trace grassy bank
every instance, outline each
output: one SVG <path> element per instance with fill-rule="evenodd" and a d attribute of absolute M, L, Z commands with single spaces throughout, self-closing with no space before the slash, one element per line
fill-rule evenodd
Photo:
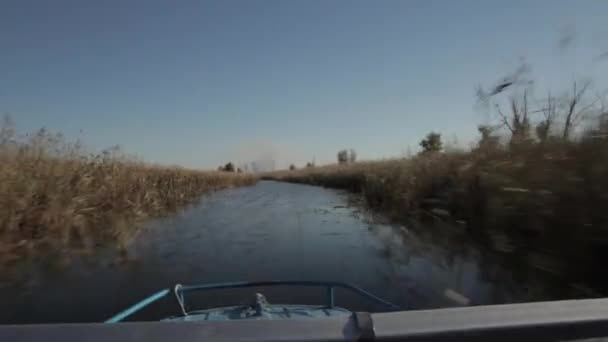
<path fill-rule="evenodd" d="M 57 258 L 63 260 L 67 257 L 90 252 L 100 245 L 119 246 L 127 241 L 143 220 L 168 214 L 198 199 L 203 193 L 227 187 L 252 184 L 256 181 L 255 177 L 225 172 L 207 172 L 149 165 L 124 156 L 116 150 L 107 150 L 99 154 L 86 154 L 78 143 L 67 143 L 59 136 L 42 131 L 26 137 L 16 138 L 12 128 L 4 126 L 0 132 L 0 238 L 0 266 L 4 270 L 24 260 Z"/>
<path fill-rule="evenodd" d="M 608 260 L 608 158 L 608 139 L 581 139 L 575 142 L 556 139 L 542 143 L 529 141 L 516 146 L 494 146 L 490 148 L 476 148 L 471 151 L 454 153 L 425 153 L 412 158 L 319 167 L 272 173 L 264 178 L 340 188 L 362 193 L 368 204 L 397 220 L 434 220 L 451 221 L 464 232 L 479 239 L 486 248 L 510 260 L 518 260 L 535 272 L 541 272 L 554 277 L 577 294 L 589 294 L 592 290 L 608 294 L 608 276 L 601 271 Z"/>

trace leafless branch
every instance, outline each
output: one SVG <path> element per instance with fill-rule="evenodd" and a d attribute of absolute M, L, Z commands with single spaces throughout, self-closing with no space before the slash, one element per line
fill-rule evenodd
<path fill-rule="evenodd" d="M 507 117 L 502 111 L 499 105 L 497 104 L 496 103 L 495 107 L 499 116 L 501 120 L 503 125 L 507 127 L 512 134 L 514 131 L 513 127 L 509 124 L 509 121 Z"/>
<path fill-rule="evenodd" d="M 591 83 L 591 82 L 587 80 L 581 89 L 577 90 L 577 84 L 578 83 L 574 82 L 572 95 L 568 101 L 568 108 L 565 120 L 563 132 L 562 136 L 565 140 L 569 137 L 572 127 L 575 121 L 579 118 L 581 113 L 589 108 L 595 104 L 595 102 L 590 105 L 585 107 L 581 110 L 576 110 L 577 105 L 580 103 Z"/>

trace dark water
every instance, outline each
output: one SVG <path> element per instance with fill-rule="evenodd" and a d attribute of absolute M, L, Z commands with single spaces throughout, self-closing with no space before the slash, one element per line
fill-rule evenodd
<path fill-rule="evenodd" d="M 527 292 L 525 286 L 514 281 L 509 273 L 482 260 L 474 250 L 454 241 L 455 248 L 429 242 L 401 227 L 377 223 L 357 208 L 348 205 L 348 194 L 318 187 L 263 181 L 254 186 L 223 191 L 206 196 L 199 203 L 174 217 L 150 223 L 134 241 L 129 252 L 129 262 L 117 264 L 102 261 L 97 264 L 80 263 L 62 271 L 42 274 L 28 284 L 17 288 L 2 288 L 0 323 L 69 322 L 101 321 L 152 292 L 178 283 L 190 284 L 246 280 L 321 280 L 345 282 L 357 285 L 395 303 L 413 309 L 520 301 Z M 315 304 L 321 302 L 322 292 L 296 288 L 263 290 L 270 302 Z M 191 297 L 191 302 L 200 307 L 251 301 L 253 291 L 235 290 Z M 154 306 L 137 319 L 152 319 L 177 312 L 174 302 L 166 301 Z M 337 304 L 351 309 L 378 310 L 355 297 L 338 292 Z"/>

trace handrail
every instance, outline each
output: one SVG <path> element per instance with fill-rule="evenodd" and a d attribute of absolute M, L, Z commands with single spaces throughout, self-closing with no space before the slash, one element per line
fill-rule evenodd
<path fill-rule="evenodd" d="M 184 294 L 188 292 L 220 289 L 235 288 L 279 286 L 296 286 L 327 287 L 327 307 L 331 308 L 334 307 L 334 288 L 343 288 L 354 292 L 370 300 L 383 305 L 392 310 L 400 310 L 400 307 L 389 302 L 359 287 L 350 284 L 338 282 L 297 281 L 262 281 L 260 282 L 235 282 L 219 283 L 200 285 L 182 285 L 178 284 L 173 288 L 174 293 L 183 315 L 188 315 L 185 305 Z M 170 293 L 171 289 L 164 289 L 148 297 L 141 301 L 106 320 L 105 323 L 114 323 L 119 322 L 139 311 L 145 307 Z"/>
<path fill-rule="evenodd" d="M 284 285 L 291 286 L 328 287 L 328 299 L 332 299 L 332 302 L 328 302 L 328 307 L 333 302 L 333 290 L 329 296 L 329 289 L 338 288 L 343 288 L 352 291 L 370 299 L 371 300 L 380 303 L 393 310 L 400 310 L 400 307 L 381 298 L 359 287 L 350 284 L 338 282 L 297 281 L 264 281 L 260 282 L 232 282 L 200 285 L 180 286 L 180 292 L 187 292 L 201 290 L 221 289 L 230 288 L 237 288 L 269 286 L 280 286 Z"/>
<path fill-rule="evenodd" d="M 106 320 L 105 323 L 115 323 L 121 321 L 139 311 L 150 304 L 165 296 L 170 292 L 168 288 L 163 290 L 159 291 L 128 308 Z"/>
<path fill-rule="evenodd" d="M 181 291 L 182 284 L 176 284 L 173 291 L 183 316 L 187 316 L 188 314 L 185 307 L 185 300 L 183 294 Z"/>

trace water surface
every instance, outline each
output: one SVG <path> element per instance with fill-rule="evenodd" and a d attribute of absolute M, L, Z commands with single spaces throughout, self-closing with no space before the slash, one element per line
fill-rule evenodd
<path fill-rule="evenodd" d="M 354 284 L 406 308 L 413 309 L 511 302 L 520 299 L 526 289 L 512 280 L 509 273 L 482 260 L 474 249 L 461 245 L 451 248 L 426 241 L 404 227 L 378 223 L 355 206 L 349 205 L 349 195 L 343 192 L 305 185 L 263 181 L 254 186 L 225 190 L 204 196 L 199 203 L 172 217 L 149 223 L 134 241 L 129 251 L 129 262 L 117 264 L 110 262 L 74 265 L 64 271 L 41 275 L 36 281 L 18 288 L 4 288 L 0 296 L 4 309 L 0 314 L 0 323 L 80 322 L 103 320 L 152 292 L 178 283 L 191 284 L 247 280 L 295 280 L 336 281 Z M 321 302 L 323 292 L 299 288 L 263 289 L 270 302 L 313 304 Z M 207 307 L 215 305 L 245 303 L 254 299 L 251 290 L 232 290 L 191 297 L 191 307 Z M 382 309 L 350 295 L 337 292 L 337 304 L 352 309 L 373 311 Z M 176 305 L 169 299 L 152 307 L 136 319 L 154 319 L 175 313 Z"/>

